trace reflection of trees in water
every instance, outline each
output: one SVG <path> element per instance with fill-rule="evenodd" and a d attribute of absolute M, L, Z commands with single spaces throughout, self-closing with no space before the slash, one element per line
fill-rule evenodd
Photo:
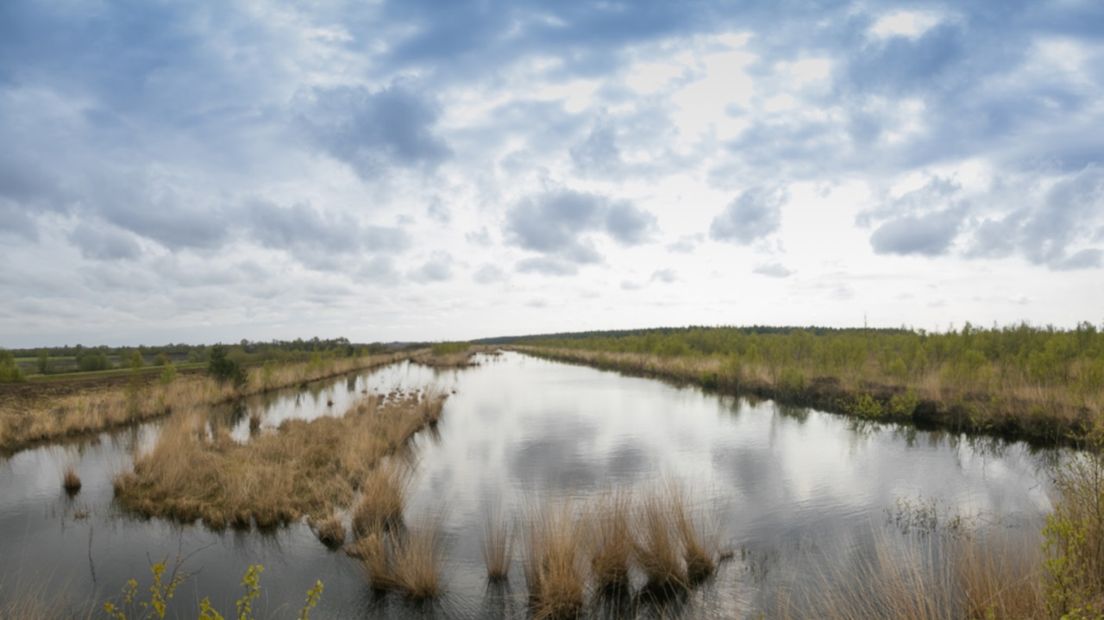
<path fill-rule="evenodd" d="M 808 420 L 811 410 L 806 407 L 796 406 L 792 405 L 776 404 L 775 410 L 781 417 L 798 422 L 802 425 Z"/>

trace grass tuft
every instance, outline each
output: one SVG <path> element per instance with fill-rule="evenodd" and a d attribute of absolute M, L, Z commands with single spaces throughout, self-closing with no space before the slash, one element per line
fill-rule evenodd
<path fill-rule="evenodd" d="M 600 593 L 622 593 L 630 588 L 630 572 L 634 551 L 631 519 L 632 515 L 632 498 L 628 493 L 614 492 L 600 500 L 593 513 L 592 520 L 593 532 L 591 538 L 591 567 L 595 586 Z"/>
<path fill-rule="evenodd" d="M 62 483 L 63 487 L 67 494 L 74 495 L 79 492 L 82 486 L 82 482 L 74 467 L 69 465 L 64 472 Z"/>
<path fill-rule="evenodd" d="M 378 465 L 369 472 L 361 486 L 361 499 L 353 514 L 353 531 L 358 537 L 381 532 L 387 529 L 401 524 L 410 477 L 410 469 L 390 461 Z"/>
<path fill-rule="evenodd" d="M 512 558 L 513 544 L 513 534 L 510 524 L 503 520 L 499 511 L 494 511 L 485 525 L 482 552 L 487 571 L 487 577 L 490 582 L 500 582 L 507 581 Z"/>
<path fill-rule="evenodd" d="M 439 524 L 434 523 L 403 531 L 373 532 L 357 540 L 353 554 L 359 557 L 367 573 L 371 587 L 376 590 L 398 592 L 413 600 L 424 600 L 438 597 L 443 590 L 440 574 L 441 546 Z"/>
<path fill-rule="evenodd" d="M 341 519 L 336 513 L 323 519 L 312 522 L 312 526 L 318 539 L 327 547 L 331 549 L 336 549 L 341 547 L 345 541 L 346 531 Z"/>
<path fill-rule="evenodd" d="M 577 618 L 585 607 L 585 577 L 581 551 L 583 547 L 582 528 L 577 527 L 568 508 L 564 506 L 560 508 L 546 508 L 531 515 L 528 534 L 526 542 L 525 571 L 532 607 L 533 617 L 537 619 Z"/>

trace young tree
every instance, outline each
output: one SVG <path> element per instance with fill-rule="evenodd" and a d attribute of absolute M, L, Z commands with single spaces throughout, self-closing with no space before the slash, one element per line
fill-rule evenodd
<path fill-rule="evenodd" d="M 212 347 L 208 367 L 208 374 L 221 383 L 231 383 L 239 389 L 247 383 L 247 376 L 244 369 L 236 362 L 228 357 L 227 350 L 224 345 L 219 344 Z"/>
<path fill-rule="evenodd" d="M 16 382 L 23 381 L 24 377 L 22 372 L 11 353 L 0 348 L 0 382 Z"/>

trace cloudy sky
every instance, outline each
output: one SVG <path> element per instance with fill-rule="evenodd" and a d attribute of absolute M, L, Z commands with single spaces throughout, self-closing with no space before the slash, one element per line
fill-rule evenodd
<path fill-rule="evenodd" d="M 0 17 L 0 346 L 258 339 L 345 335 L 356 340 L 455 339 L 549 331 L 693 324 L 799 324 L 945 327 L 964 323 L 1104 321 L 1104 5 L 1097 0 L 957 2 L 633 2 L 201 1 L 3 0 Z"/>

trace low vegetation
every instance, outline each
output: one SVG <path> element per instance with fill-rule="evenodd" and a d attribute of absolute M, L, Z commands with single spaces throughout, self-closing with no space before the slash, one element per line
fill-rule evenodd
<path fill-rule="evenodd" d="M 395 591 L 413 600 L 424 600 L 436 597 L 443 591 L 439 568 L 442 550 L 438 523 L 432 522 L 408 529 L 376 530 L 359 537 L 354 548 L 354 554 L 361 559 L 371 587 L 379 591 Z"/>
<path fill-rule="evenodd" d="M 413 355 L 412 360 L 417 363 L 439 369 L 456 368 L 465 368 L 476 366 L 477 362 L 473 359 L 476 354 L 482 351 L 486 348 L 474 346 L 467 343 L 446 342 L 434 344 L 427 351 L 423 351 Z"/>
<path fill-rule="evenodd" d="M 493 582 L 502 582 L 508 579 L 513 550 L 513 531 L 509 522 L 504 520 L 500 512 L 496 510 L 489 515 L 485 526 L 482 553 L 486 568 L 488 581 Z"/>
<path fill-rule="evenodd" d="M 1080 442 L 1104 422 L 1104 332 L 1084 322 L 1074 329 L 1035 328 L 1027 325 L 987 329 L 966 326 L 940 333 L 909 330 L 758 328 L 697 328 L 595 333 L 526 338 L 517 345 L 522 351 L 558 360 L 693 383 L 712 389 L 751 394 L 877 420 L 908 421 L 962 431 L 991 433 L 1048 443 Z"/>
<path fill-rule="evenodd" d="M 74 467 L 68 466 L 63 474 L 62 485 L 67 494 L 74 495 L 79 492 L 82 486 L 81 480 Z"/>
<path fill-rule="evenodd" d="M 187 411 L 260 393 L 388 364 L 404 358 L 404 353 L 331 359 L 318 357 L 306 362 L 280 365 L 272 364 L 243 370 L 244 380 L 223 381 L 213 376 L 175 374 L 171 365 L 164 367 L 154 381 L 149 380 L 135 371 L 125 381 L 57 392 L 33 393 L 24 398 L 0 398 L 0 451 L 12 451 L 36 442 L 103 430 L 164 415 L 173 411 Z"/>
<path fill-rule="evenodd" d="M 1000 618 L 1023 618 L 1065 620 L 1098 620 L 1104 617 L 1104 456 L 1098 450 L 1077 454 L 1057 472 L 1055 506 L 1040 536 L 1021 541 L 1004 537 L 965 536 L 957 530 L 948 530 L 950 539 L 932 538 L 930 532 L 897 546 L 882 538 L 877 541 L 874 554 L 854 568 L 831 570 L 820 579 L 796 584 L 796 589 L 783 597 L 774 616 L 789 618 L 813 617 L 835 619 L 886 618 L 928 620 L 958 618 L 985 620 Z M 837 567 L 839 559 L 825 559 Z"/>
<path fill-rule="evenodd" d="M 401 514 L 401 500 L 380 492 L 383 458 L 401 449 L 418 431 L 436 422 L 443 408 L 444 396 L 433 393 L 413 393 L 385 398 L 369 395 L 340 417 L 322 417 L 313 421 L 288 420 L 274 432 L 261 434 L 244 444 L 234 441 L 224 427 L 209 428 L 201 415 L 182 415 L 172 418 L 151 451 L 136 457 L 132 472 L 121 473 L 115 480 L 116 499 L 123 507 L 137 513 L 189 522 L 201 519 L 210 527 L 270 527 L 295 521 L 305 515 L 320 520 L 331 516 L 338 507 L 350 506 L 359 492 L 363 498 L 354 518 L 354 530 L 366 531 L 365 521 L 383 523 L 393 516 L 396 500 Z M 372 502 L 371 510 L 365 509 L 365 502 Z"/>
<path fill-rule="evenodd" d="M 170 613 L 177 589 L 192 575 L 182 571 L 180 562 L 171 567 L 162 561 L 150 565 L 151 577 L 149 587 L 141 589 L 137 579 L 128 580 L 118 597 L 103 604 L 102 610 L 106 616 L 115 620 L 156 619 L 161 620 L 167 617 L 180 617 L 177 613 Z M 223 615 L 206 596 L 199 601 L 198 620 L 223 620 L 230 617 L 239 620 L 253 620 L 258 617 L 255 607 L 262 595 L 261 576 L 264 570 L 263 565 L 253 564 L 248 567 L 241 582 L 244 593 L 235 603 L 234 613 Z M 305 601 L 295 617 L 299 620 L 309 620 L 312 613 L 321 600 L 324 589 L 322 581 L 316 581 L 306 593 Z"/>
<path fill-rule="evenodd" d="M 531 516 L 526 541 L 524 565 L 527 585 L 534 618 L 573 618 L 580 614 L 585 605 L 586 577 L 583 552 L 584 542 L 580 535 L 582 531 L 565 505 L 557 508 L 546 508 Z"/>

